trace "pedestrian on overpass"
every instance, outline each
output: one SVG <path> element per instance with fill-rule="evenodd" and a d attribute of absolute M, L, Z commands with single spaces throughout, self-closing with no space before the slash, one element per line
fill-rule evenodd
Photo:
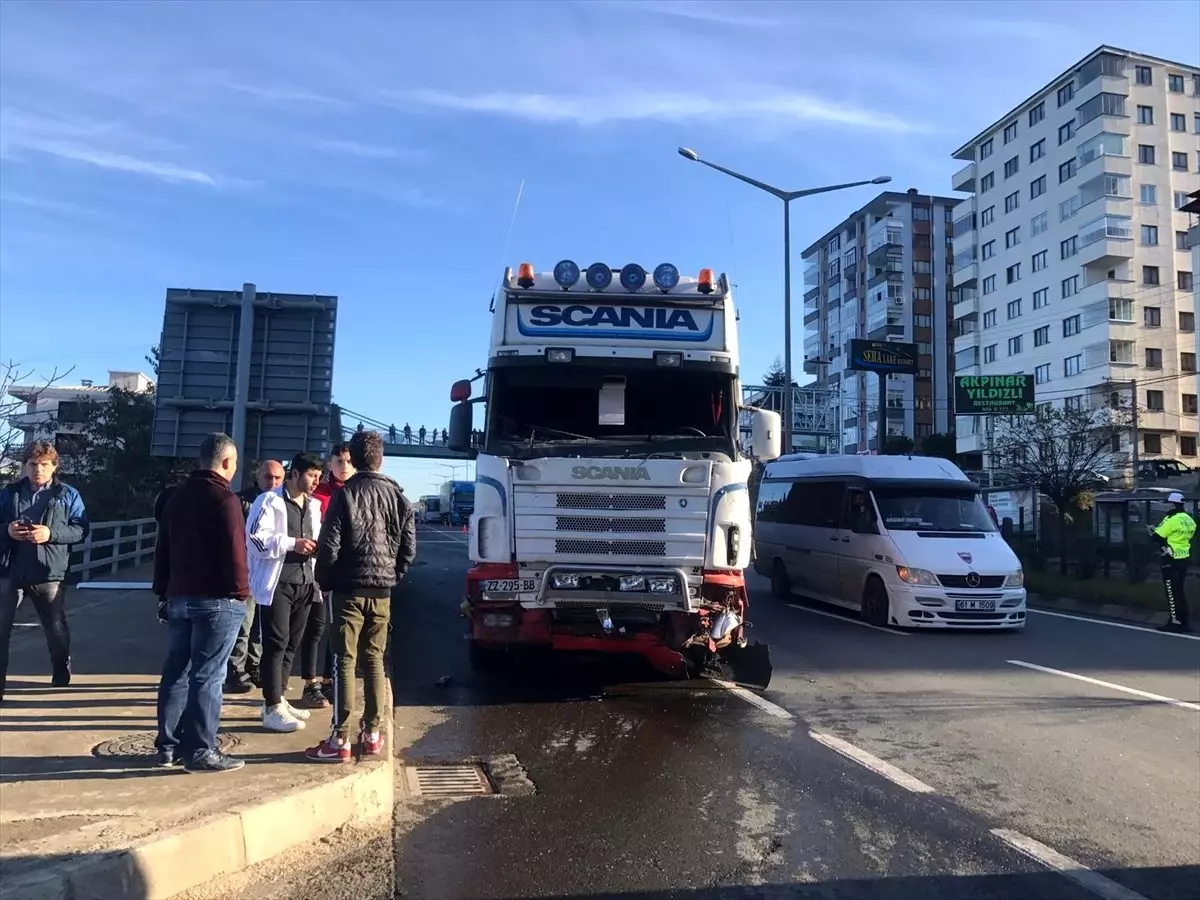
<path fill-rule="evenodd" d="M 313 564 L 321 523 L 321 503 L 313 497 L 324 464 L 317 456 L 302 452 L 293 458 L 286 481 L 280 488 L 262 493 L 252 506 L 246 536 L 252 596 L 258 607 L 263 646 L 261 676 L 264 704 L 260 715 L 264 729 L 285 734 L 301 729 L 310 715 L 306 710 L 291 707 L 286 698 L 286 687 L 297 649 L 301 643 L 311 610 L 320 605 Z"/>
<path fill-rule="evenodd" d="M 0 490 L 0 701 L 5 693 L 10 639 L 17 609 L 24 598 L 29 598 L 38 614 L 48 647 L 54 687 L 66 687 L 71 681 L 70 636 L 65 607 L 66 589 L 64 582 L 69 566 L 70 546 L 87 538 L 90 528 L 87 513 L 79 492 L 57 478 L 58 455 L 53 443 L 38 440 L 27 447 L 23 456 L 24 477 Z"/>
<path fill-rule="evenodd" d="M 426 435 L 426 429 L 423 425 L 418 429 L 419 443 L 422 446 L 424 446 Z"/>
<path fill-rule="evenodd" d="M 1173 509 L 1151 533 L 1160 543 L 1162 555 L 1162 575 L 1167 598 L 1169 619 L 1159 630 L 1176 633 L 1187 633 L 1191 631 L 1189 610 L 1185 590 L 1187 571 L 1191 553 L 1191 542 L 1196 530 L 1196 521 L 1185 511 L 1185 498 L 1181 492 L 1172 492 L 1167 498 Z"/>
<path fill-rule="evenodd" d="M 349 722 L 354 708 L 355 668 L 361 646 L 366 697 L 358 737 L 363 755 L 380 755 L 383 743 L 381 732 L 386 700 L 384 664 L 392 591 L 416 557 L 416 536 L 413 509 L 397 483 L 381 473 L 384 443 L 378 433 L 356 434 L 350 442 L 351 461 L 357 471 L 332 498 L 321 532 L 316 561 L 316 578 L 322 589 L 333 593 L 333 615 L 330 635 L 335 658 L 332 732 L 330 737 L 305 752 L 314 761 L 341 762 L 350 760 Z"/>
<path fill-rule="evenodd" d="M 227 772 L 244 767 L 244 761 L 222 754 L 217 744 L 224 675 L 250 596 L 245 544 L 245 525 L 240 503 L 230 486 L 237 470 L 237 449 L 231 438 L 220 432 L 207 435 L 200 444 L 197 469 L 174 491 L 162 513 L 155 550 L 153 589 L 157 596 L 167 598 L 168 648 L 158 692 L 157 766 L 170 767 L 182 761 L 187 771 L 197 773 Z"/>

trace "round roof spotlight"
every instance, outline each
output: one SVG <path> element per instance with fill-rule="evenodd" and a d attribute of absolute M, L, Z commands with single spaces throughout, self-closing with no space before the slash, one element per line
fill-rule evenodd
<path fill-rule="evenodd" d="M 656 267 L 653 273 L 653 281 L 656 287 L 665 292 L 669 291 L 679 284 L 680 274 L 678 268 L 670 263 L 662 263 Z"/>
<path fill-rule="evenodd" d="M 585 271 L 585 279 L 589 287 L 595 290 L 600 291 L 606 288 L 611 284 L 612 278 L 612 272 L 611 267 L 606 264 L 600 263 L 594 263 Z"/>
<path fill-rule="evenodd" d="M 644 287 L 647 278 L 647 274 L 644 268 L 635 263 L 629 263 L 623 267 L 620 271 L 619 279 L 622 286 L 629 292 L 635 292 L 639 291 Z"/>
<path fill-rule="evenodd" d="M 581 276 L 580 270 L 577 264 L 571 260 L 562 260 L 555 265 L 553 272 L 553 276 L 556 283 L 563 288 L 567 289 L 575 285 L 579 280 Z"/>

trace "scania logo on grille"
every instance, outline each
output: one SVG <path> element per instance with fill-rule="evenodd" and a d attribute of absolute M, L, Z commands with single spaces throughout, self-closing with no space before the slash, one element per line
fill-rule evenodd
<path fill-rule="evenodd" d="M 652 480 L 648 470 L 640 466 L 581 466 L 572 467 L 572 475 L 573 479 L 598 480 L 618 480 L 629 481 Z"/>
<path fill-rule="evenodd" d="M 972 571 L 966 575 L 966 585 L 973 588 L 978 587 L 981 583 L 981 578 L 979 574 Z"/>

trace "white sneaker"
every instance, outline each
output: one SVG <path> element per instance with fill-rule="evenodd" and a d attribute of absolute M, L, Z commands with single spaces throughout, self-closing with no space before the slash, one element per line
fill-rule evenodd
<path fill-rule="evenodd" d="M 261 715 L 261 724 L 266 730 L 279 733 L 291 733 L 302 729 L 306 726 L 304 722 L 291 715 L 285 702 L 273 707 L 264 706 Z"/>
<path fill-rule="evenodd" d="M 285 697 L 282 704 L 291 716 L 301 721 L 306 721 L 311 717 L 311 712 L 304 709 L 293 707 Z"/>

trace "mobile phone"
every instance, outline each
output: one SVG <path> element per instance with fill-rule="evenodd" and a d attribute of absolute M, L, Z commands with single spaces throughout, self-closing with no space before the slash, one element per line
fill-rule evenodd
<path fill-rule="evenodd" d="M 26 515 L 21 515 L 18 519 L 18 524 L 24 528 L 30 528 L 33 524 L 32 520 Z"/>

